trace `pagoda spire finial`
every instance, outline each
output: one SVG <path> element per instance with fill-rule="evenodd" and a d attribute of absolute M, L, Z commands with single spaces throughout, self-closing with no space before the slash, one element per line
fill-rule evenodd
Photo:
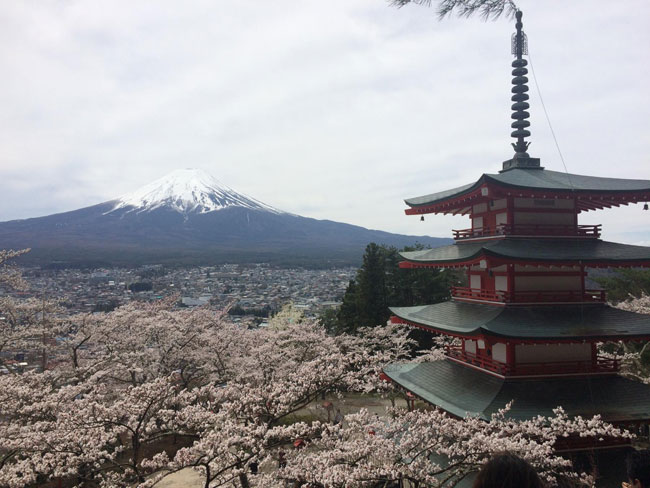
<path fill-rule="evenodd" d="M 516 33 L 512 34 L 511 49 L 515 59 L 512 63 L 512 95 L 511 99 L 513 103 L 511 108 L 513 112 L 511 116 L 514 120 L 511 125 L 512 130 L 511 137 L 516 138 L 516 142 L 512 143 L 515 153 L 512 159 L 504 162 L 503 170 L 511 169 L 516 167 L 523 168 L 540 168 L 539 158 L 531 158 L 527 152 L 530 142 L 525 141 L 525 138 L 530 136 L 529 127 L 531 123 L 527 120 L 530 116 L 529 110 L 528 79 L 527 60 L 523 59 L 523 55 L 528 54 L 527 37 L 523 30 L 522 11 L 516 10 Z"/>

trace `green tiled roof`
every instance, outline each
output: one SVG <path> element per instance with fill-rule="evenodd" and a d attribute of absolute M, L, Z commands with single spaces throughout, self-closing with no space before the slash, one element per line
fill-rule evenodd
<path fill-rule="evenodd" d="M 650 180 L 642 180 L 598 177 L 570 174 L 542 169 L 528 169 L 516 168 L 496 174 L 484 174 L 475 182 L 452 189 L 423 196 L 404 200 L 408 206 L 413 206 L 431 205 L 476 189 L 484 183 L 493 183 L 500 186 L 525 189 L 560 191 L 611 193 L 642 192 L 650 192 Z"/>
<path fill-rule="evenodd" d="M 606 263 L 615 263 L 619 261 L 636 261 L 641 262 L 650 261 L 650 247 L 629 245 L 603 241 L 598 239 L 553 239 L 505 238 L 478 242 L 459 242 L 451 245 L 416 251 L 400 253 L 402 257 L 408 261 L 420 263 L 455 263 L 475 259 L 482 255 L 502 257 L 516 260 L 543 261 L 553 262 L 576 261 Z"/>
<path fill-rule="evenodd" d="M 469 336 L 483 333 L 489 335 L 533 340 L 546 339 L 606 340 L 619 337 L 632 338 L 650 337 L 650 315 L 625 311 L 602 304 L 580 305 L 537 306 L 530 307 L 486 305 L 451 300 L 439 304 L 411 307 L 391 307 L 393 314 L 403 319 L 443 332 Z"/>
<path fill-rule="evenodd" d="M 398 384 L 426 401 L 460 417 L 474 415 L 487 420 L 494 413 L 511 401 L 513 405 L 507 416 L 516 419 L 528 419 L 538 415 L 551 416 L 554 408 L 562 406 L 568 415 L 590 417 L 599 413 L 605 420 L 619 422 L 650 419 L 650 386 L 615 375 L 577 378 L 555 378 L 520 380 L 505 380 L 462 365 L 448 359 L 434 362 L 393 365 L 384 368 L 385 374 Z"/>

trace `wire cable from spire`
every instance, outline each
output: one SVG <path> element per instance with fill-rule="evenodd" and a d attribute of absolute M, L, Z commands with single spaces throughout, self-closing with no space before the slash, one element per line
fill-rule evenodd
<path fill-rule="evenodd" d="M 568 181 L 572 191 L 575 191 L 574 186 L 572 183 L 570 175 L 568 171 L 566 163 L 561 150 L 554 130 L 549 116 L 546 108 L 538 81 L 535 72 L 531 54 L 528 52 L 528 57 L 530 62 L 531 72 L 535 83 L 536 91 L 540 100 L 541 105 L 557 150 L 561 161 L 568 179 Z"/>

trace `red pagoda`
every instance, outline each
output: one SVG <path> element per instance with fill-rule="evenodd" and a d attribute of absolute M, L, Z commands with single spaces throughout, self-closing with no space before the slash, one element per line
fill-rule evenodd
<path fill-rule="evenodd" d="M 600 225 L 579 225 L 578 216 L 583 212 L 650 201 L 650 181 L 585 176 L 545 170 L 538 159 L 528 156 L 529 118 L 526 38 L 522 29 L 521 12 L 517 12 L 517 32 L 513 36 L 512 123 L 515 153 L 498 174 L 484 174 L 477 180 L 461 187 L 406 200 L 408 215 L 441 214 L 468 215 L 472 228 L 454 231 L 455 244 L 444 247 L 402 253 L 402 268 L 456 268 L 466 271 L 468 287 L 452 287 L 450 301 L 429 305 L 391 308 L 393 321 L 459 339 L 459 345 L 448 348 L 444 361 L 388 366 L 384 372 L 393 381 L 416 396 L 456 416 L 475 415 L 486 419 L 514 399 L 509 417 L 521 419 L 550 414 L 556 406 L 562 406 L 569 415 L 591 416 L 600 413 L 605 420 L 624 425 L 650 420 L 650 386 L 620 376 L 618 361 L 598 355 L 597 342 L 650 340 L 650 316 L 629 312 L 607 306 L 605 291 L 586 289 L 587 268 L 650 267 L 650 248 L 607 242 L 600 239 Z"/>

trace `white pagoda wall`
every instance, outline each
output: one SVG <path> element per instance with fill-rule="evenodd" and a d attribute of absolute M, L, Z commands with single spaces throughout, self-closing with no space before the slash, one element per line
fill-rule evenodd
<path fill-rule="evenodd" d="M 502 343 L 495 343 L 492 347 L 492 358 L 496 361 L 503 363 L 507 363 L 506 348 L 506 344 Z"/>
<path fill-rule="evenodd" d="M 507 207 L 507 199 L 504 198 L 502 199 L 493 200 L 490 206 L 490 210 L 498 210 L 503 209 Z"/>
<path fill-rule="evenodd" d="M 574 213 L 554 213 L 532 212 L 522 212 L 514 211 L 514 221 L 515 225 L 573 225 L 575 221 Z"/>
<path fill-rule="evenodd" d="M 508 281 L 507 276 L 499 275 L 495 277 L 495 290 L 500 291 L 508 291 Z"/>
<path fill-rule="evenodd" d="M 515 363 L 519 364 L 543 362 L 576 361 L 590 361 L 592 354 L 591 344 L 587 343 L 581 343 L 579 344 L 521 344 L 515 346 Z"/>
<path fill-rule="evenodd" d="M 477 214 L 484 213 L 488 211 L 488 207 L 487 203 L 481 203 L 474 205 L 472 208 L 472 212 L 473 214 Z"/>
<path fill-rule="evenodd" d="M 548 208 L 568 210 L 576 208 L 575 207 L 573 199 L 544 199 L 522 198 L 514 198 L 514 205 L 515 209 L 520 208 Z"/>
<path fill-rule="evenodd" d="M 575 202 L 571 199 L 543 199 L 521 198 L 515 198 L 513 220 L 515 225 L 575 225 Z M 552 212 L 543 212 L 544 209 L 555 210 Z"/>
<path fill-rule="evenodd" d="M 480 289 L 481 287 L 481 276 L 477 274 L 474 274 L 470 275 L 470 288 L 475 289 Z"/>
<path fill-rule="evenodd" d="M 582 280 L 580 276 L 519 276 L 515 275 L 515 290 L 519 292 L 522 291 L 542 291 L 546 290 L 557 291 L 580 291 L 582 288 Z"/>

